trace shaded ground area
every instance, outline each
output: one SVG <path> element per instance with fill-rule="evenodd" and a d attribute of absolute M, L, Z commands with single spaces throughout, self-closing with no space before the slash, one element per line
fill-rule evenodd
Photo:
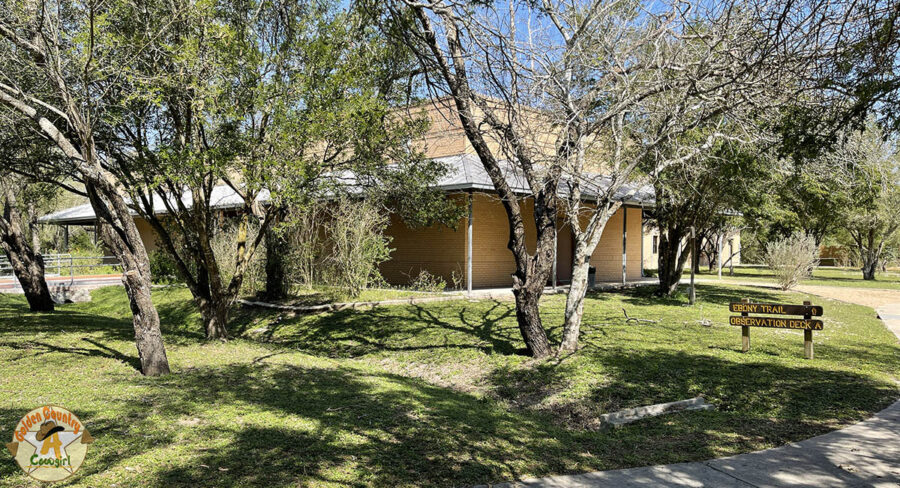
<path fill-rule="evenodd" d="M 862 419 L 890 403 L 898 394 L 900 347 L 868 308 L 836 302 L 829 307 L 825 331 L 816 335 L 816 361 L 802 360 L 802 334 L 792 331 L 755 331 L 752 353 L 740 354 L 740 330 L 727 325 L 727 302 L 745 295 L 758 300 L 800 300 L 804 297 L 760 289 L 699 286 L 700 306 L 686 308 L 683 297 L 659 301 L 646 289 L 591 294 L 586 305 L 584 349 L 572 356 L 537 363 L 522 355 L 511 301 L 486 300 L 387 307 L 305 316 L 251 309 L 238 309 L 231 332 L 244 337 L 225 343 L 203 344 L 199 317 L 183 288 L 155 290 L 174 375 L 146 379 L 138 374 L 127 305 L 122 288 L 97 289 L 92 303 L 67 305 L 52 315 L 29 314 L 22 298 L 0 294 L 0 424 L 7 433 L 24 412 L 42 403 L 58 403 L 77 412 L 97 439 L 72 486 L 461 486 L 538 476 L 700 460 L 771 447 L 807 438 Z M 651 419 L 611 431 L 599 430 L 595 417 L 611 410 L 701 395 L 720 407 L 717 411 L 692 412 Z M 543 313 L 554 341 L 558 339 L 565 297 L 556 295 L 543 302 Z M 30 486 L 30 481 L 11 463 L 0 463 L 0 486 Z M 661 320 L 657 325 L 625 325 L 622 307 L 632 316 Z"/>
<path fill-rule="evenodd" d="M 900 435 L 900 401 L 872 418 L 844 429 L 779 448 L 708 461 L 560 476 L 496 485 L 495 488 L 615 488 L 626 486 L 633 488 L 650 487 L 684 487 L 713 486 L 719 488 L 747 488 L 768 486 L 791 487 L 830 486 L 834 487 L 893 486 L 900 484 L 900 443 L 896 442 Z"/>
<path fill-rule="evenodd" d="M 767 486 L 792 487 L 821 486 L 900 486 L 900 408 L 900 400 L 873 417 L 850 427 L 782 447 L 708 461 L 596 472 L 576 475 L 558 476 L 494 485 L 500 488 L 521 488 L 652 487 L 683 487 L 708 486 L 741 488 Z M 877 311 L 887 329 L 900 339 L 900 302 L 881 306 Z"/>
<path fill-rule="evenodd" d="M 111 274 L 109 275 L 81 275 L 72 277 L 68 276 L 54 277 L 46 277 L 48 285 L 51 289 L 59 285 L 81 287 L 93 289 L 105 286 L 117 285 L 121 284 L 122 274 Z M 22 293 L 21 285 L 14 278 L 6 278 L 0 279 L 0 292 L 7 293 Z"/>

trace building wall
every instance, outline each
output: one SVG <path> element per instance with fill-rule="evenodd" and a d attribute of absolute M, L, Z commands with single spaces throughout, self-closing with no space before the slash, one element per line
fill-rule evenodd
<path fill-rule="evenodd" d="M 152 252 L 159 249 L 158 236 L 156 232 L 147 221 L 140 217 L 135 217 L 135 223 L 142 240 L 148 253 Z"/>
<path fill-rule="evenodd" d="M 385 234 L 391 238 L 392 258 L 380 265 L 380 270 L 387 283 L 400 286 L 408 285 L 423 270 L 443 278 L 449 286 L 458 285 L 465 288 L 467 265 L 467 217 L 461 218 L 455 230 L 445 226 L 434 226 L 426 228 L 408 228 L 397 215 L 393 215 Z M 509 287 L 512 283 L 511 275 L 515 270 L 515 260 L 507 247 L 509 231 L 506 213 L 498 196 L 486 193 L 474 193 L 473 198 L 473 284 L 474 288 Z M 597 248 L 591 258 L 591 264 L 597 269 L 596 281 L 620 281 L 622 277 L 622 239 L 623 211 L 621 208 L 608 222 Z M 557 278 L 563 284 L 571 280 L 573 244 L 572 236 L 565 218 L 561 215 L 558 220 L 559 224 L 557 247 Z M 640 275 L 640 240 L 634 237 L 640 235 L 641 208 L 628 208 L 628 250 L 627 275 L 629 280 L 639 279 Z M 533 216 L 533 200 L 528 199 L 521 202 L 526 229 L 526 246 L 531 253 L 536 248 L 536 233 Z M 159 249 L 155 232 L 145 220 L 136 217 L 137 226 L 148 252 Z M 461 205 L 467 205 L 468 194 L 456 194 L 449 196 Z"/>
<path fill-rule="evenodd" d="M 423 136 L 419 148 L 430 158 L 438 158 L 472 152 L 456 111 L 449 99 L 440 99 L 433 102 L 429 102 L 410 109 L 410 113 L 417 117 L 422 117 L 428 120 L 429 126 L 427 131 Z"/>
<path fill-rule="evenodd" d="M 741 264 L 741 233 L 737 232 L 731 236 L 723 242 L 723 263 L 732 252 L 737 252 L 733 258 L 733 264 L 736 266 Z M 733 246 L 733 251 L 729 251 L 729 240 Z"/>
<path fill-rule="evenodd" d="M 654 252 L 653 247 L 654 237 L 658 245 L 659 232 L 657 228 L 649 226 L 645 226 L 644 232 L 642 240 L 644 269 L 658 269 L 658 252 Z"/>
<path fill-rule="evenodd" d="M 657 228 L 648 226 L 644 228 L 643 241 L 643 257 L 645 269 L 658 269 L 658 253 L 653 253 L 653 242 L 654 236 L 658 240 L 659 232 Z M 723 263 L 726 267 L 728 256 L 733 252 L 737 253 L 733 257 L 735 267 L 741 264 L 741 234 L 738 232 L 725 239 L 723 243 Z M 705 260 L 701 252 L 701 265 L 705 265 Z M 733 251 L 730 251 L 729 240 L 733 247 Z"/>
<path fill-rule="evenodd" d="M 429 101 L 409 109 L 407 113 L 428 119 L 429 127 L 418 144 L 428 158 L 435 158 L 465 154 L 474 154 L 475 152 L 462 127 L 456 107 L 451 98 L 447 97 Z M 520 133 L 526 138 L 530 147 L 536 148 L 538 152 L 550 155 L 555 154 L 556 135 L 552 129 L 555 125 L 542 111 L 521 107 L 518 124 Z M 492 152 L 499 159 L 504 159 L 502 148 L 493 131 L 486 131 L 485 141 Z M 484 115 L 478 107 L 473 107 L 473 114 L 476 120 L 482 120 Z M 503 118 L 505 111 L 501 109 L 496 111 L 496 115 Z M 405 108 L 401 116 L 407 116 Z"/>
<path fill-rule="evenodd" d="M 464 287 L 466 267 L 466 218 L 461 219 L 455 230 L 445 226 L 436 226 L 414 229 L 407 227 L 397 215 L 393 215 L 385 234 L 391 238 L 389 246 L 393 249 L 390 259 L 379 266 L 382 275 L 388 283 L 399 286 L 408 285 L 423 270 L 443 278 L 449 287 L 454 285 L 454 272 L 457 280 L 461 279 Z M 450 197 L 465 206 L 467 195 L 457 194 Z"/>
<path fill-rule="evenodd" d="M 641 276 L 641 231 L 642 209 L 629 207 L 619 209 L 608 221 L 597 247 L 591 257 L 591 266 L 596 267 L 596 282 L 617 282 L 622 280 L 623 230 L 627 230 L 626 239 L 627 256 L 626 263 L 626 275 L 628 280 L 638 280 Z"/>
<path fill-rule="evenodd" d="M 473 286 L 482 288 L 489 287 L 509 287 L 512 283 L 511 275 L 515 270 L 515 262 L 508 248 L 509 228 L 506 213 L 500 201 L 494 194 L 475 193 L 474 197 L 473 216 Z M 624 210 L 620 210 L 612 216 L 591 259 L 592 266 L 596 268 L 596 281 L 622 281 L 622 231 Z M 640 233 L 642 213 L 640 208 L 629 208 L 627 222 L 629 238 L 628 243 L 627 276 L 629 280 L 639 279 L 641 274 L 640 251 Z M 571 279 L 572 259 L 572 236 L 565 219 L 560 216 L 557 246 L 557 275 L 560 282 L 566 282 Z M 526 223 L 526 246 L 532 253 L 536 246 L 536 234 L 533 217 L 533 201 L 529 199 L 522 202 L 523 217 Z M 465 248 L 465 235 L 461 240 Z M 460 268 L 466 269 L 464 261 Z"/>

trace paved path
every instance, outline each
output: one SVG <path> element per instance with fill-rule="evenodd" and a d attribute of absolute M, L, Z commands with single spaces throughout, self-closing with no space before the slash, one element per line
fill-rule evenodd
<path fill-rule="evenodd" d="M 52 291 L 56 286 L 63 285 L 67 285 L 71 282 L 76 287 L 84 287 L 90 289 L 104 286 L 117 285 L 122 285 L 122 274 L 111 274 L 109 275 L 84 275 L 72 277 L 67 276 L 51 277 L 47 277 L 46 280 Z M 5 279 L 0 279 L 0 292 L 7 293 L 22 293 L 22 290 L 17 281 L 7 278 Z"/>
<path fill-rule="evenodd" d="M 702 462 L 686 463 L 536 479 L 492 486 L 540 488 L 634 487 L 700 487 L 733 488 L 776 487 L 900 487 L 900 400 L 868 420 L 843 429 L 803 441 L 772 449 Z M 878 313 L 889 329 L 900 339 L 900 301 L 884 303 L 900 296 L 900 291 L 889 295 L 878 294 L 871 300 L 878 300 Z M 838 288 L 826 290 L 802 290 L 826 297 L 835 294 L 834 298 L 847 297 L 846 292 Z"/>

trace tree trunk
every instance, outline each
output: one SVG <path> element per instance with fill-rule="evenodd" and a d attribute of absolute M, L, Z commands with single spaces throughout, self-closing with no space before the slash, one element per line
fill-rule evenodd
<path fill-rule="evenodd" d="M 862 271 L 864 280 L 875 280 L 875 278 L 877 267 L 877 263 L 867 263 L 862 267 Z"/>
<path fill-rule="evenodd" d="M 54 303 L 45 279 L 45 270 L 42 256 L 28 242 L 26 238 L 20 212 L 16 206 L 16 198 L 12 188 L 5 188 L 4 193 L 2 215 L 0 215 L 0 245 L 7 256 L 16 278 L 21 285 L 31 312 L 52 312 L 54 308 Z"/>
<path fill-rule="evenodd" d="M 290 285 L 286 271 L 289 248 L 287 240 L 284 235 L 277 231 L 277 221 L 266 229 L 265 243 L 266 247 L 265 265 L 266 279 L 265 298 L 269 300 L 277 300 L 285 298 L 290 294 Z"/>
<path fill-rule="evenodd" d="M 578 343 L 583 313 L 584 301 L 588 283 L 588 274 L 590 266 L 590 256 L 582 252 L 577 252 L 582 256 L 576 256 L 576 260 L 573 264 L 572 279 L 569 292 L 567 298 L 565 312 L 565 322 L 562 340 L 560 350 L 570 352 L 575 351 Z"/>
<path fill-rule="evenodd" d="M 684 269 L 688 254 L 682 243 L 686 237 L 680 227 L 672 227 L 667 229 L 661 229 L 658 248 L 659 253 L 658 262 L 659 287 L 657 292 L 658 296 L 671 296 L 677 291 Z"/>
<path fill-rule="evenodd" d="M 869 228 L 866 232 L 857 239 L 861 261 L 861 269 L 864 279 L 869 281 L 874 280 L 883 247 L 883 240 L 879 245 L 876 232 L 873 228 Z"/>
<path fill-rule="evenodd" d="M 875 280 L 875 276 L 878 268 L 879 256 L 876 250 L 871 245 L 868 249 L 861 253 L 862 257 L 862 263 L 861 270 L 863 274 L 863 278 L 868 281 Z"/>
<path fill-rule="evenodd" d="M 54 312 L 54 303 L 44 276 L 44 266 L 42 256 L 33 254 L 29 248 L 21 249 L 16 249 L 4 238 L 3 247 L 13 269 L 14 273 L 22 288 L 31 312 Z"/>
<path fill-rule="evenodd" d="M 121 196 L 106 187 L 102 198 L 95 182 L 87 182 L 86 187 L 93 207 L 98 216 L 107 220 L 110 225 L 104 225 L 100 227 L 102 239 L 118 258 L 123 268 L 123 281 L 133 316 L 133 325 L 142 374 L 149 376 L 156 376 L 168 374 L 170 370 L 160 328 L 159 316 L 151 297 L 151 276 L 148 256 L 133 218 L 130 214 Z M 102 185 L 108 182 L 98 181 Z"/>
<path fill-rule="evenodd" d="M 548 356 L 552 353 L 548 338 L 542 324 L 539 312 L 539 303 L 545 283 L 533 280 L 523 286 L 513 288 L 516 305 L 516 314 L 518 325 L 529 355 L 535 358 L 543 358 Z"/>
<path fill-rule="evenodd" d="M 72 131 L 78 135 L 79 147 L 75 146 L 66 133 L 45 117 L 21 97 L 15 97 L 0 89 L 0 102 L 34 121 L 41 130 L 68 158 L 83 180 L 89 198 L 96 215 L 108 224 L 103 226 L 103 237 L 107 245 L 116 255 L 123 267 L 123 279 L 133 315 L 136 345 L 138 349 L 143 375 L 159 375 L 169 373 L 169 368 L 160 330 L 158 314 L 151 300 L 149 259 L 134 219 L 123 195 L 122 182 L 102 166 L 98 159 L 93 137 L 93 130 L 89 123 L 85 122 L 79 110 L 67 110 L 67 122 Z M 57 86 L 63 99 L 73 100 L 64 79 L 59 71 L 51 70 L 44 71 Z M 47 53 L 32 44 L 24 44 L 36 59 L 44 61 Z M 76 104 L 70 103 L 68 109 Z"/>
<path fill-rule="evenodd" d="M 133 323 L 135 334 L 135 339 L 141 365 L 141 372 L 147 376 L 156 376 L 168 374 L 170 371 L 160 329 L 160 323 L 157 311 L 151 300 L 151 291 L 148 278 L 140 275 L 132 269 L 126 269 L 123 279 L 133 315 Z"/>
<path fill-rule="evenodd" d="M 230 301 L 221 296 L 214 299 L 201 299 L 199 305 L 204 326 L 205 334 L 207 340 L 223 340 L 227 339 L 227 331 L 226 326 L 230 308 Z"/>

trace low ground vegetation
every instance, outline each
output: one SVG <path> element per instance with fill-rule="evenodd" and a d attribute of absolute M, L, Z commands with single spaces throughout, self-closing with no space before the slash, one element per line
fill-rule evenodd
<path fill-rule="evenodd" d="M 134 348 L 128 302 L 121 287 L 96 290 L 91 303 L 64 305 L 54 314 L 30 314 L 21 296 L 0 296 L 0 425 L 12 425 L 24 412 L 41 403 L 57 403 L 77 412 L 97 439 L 72 486 L 456 486 L 552 474 L 698 460 L 766 448 L 820 434 L 867 417 L 899 397 L 900 345 L 869 308 L 811 298 L 825 305 L 825 331 L 815 333 L 816 360 L 804 361 L 800 332 L 753 329 L 751 353 L 740 354 L 740 330 L 727 325 L 727 303 L 734 299 L 797 302 L 810 298 L 796 293 L 700 284 L 697 307 L 688 308 L 683 294 L 667 299 L 653 298 L 651 286 L 620 293 L 589 293 L 585 307 L 583 349 L 574 354 L 539 362 L 524 356 L 512 301 L 466 300 L 306 315 L 247 308 L 235 310 L 232 331 L 242 337 L 225 343 L 204 343 L 200 317 L 185 288 L 170 287 L 153 291 L 174 374 L 156 378 L 141 376 Z M 599 429 L 598 415 L 618 409 L 699 396 L 718 406 L 716 411 L 682 413 L 646 420 L 611 431 Z M 562 324 L 564 296 L 545 296 L 541 310 L 545 324 Z M 29 486 L 30 481 L 12 463 L 1 463 L 0 486 Z M 658 324 L 625 325 L 623 307 L 633 317 L 658 319 Z M 550 327 L 551 339 L 558 339 L 561 327 Z"/>

